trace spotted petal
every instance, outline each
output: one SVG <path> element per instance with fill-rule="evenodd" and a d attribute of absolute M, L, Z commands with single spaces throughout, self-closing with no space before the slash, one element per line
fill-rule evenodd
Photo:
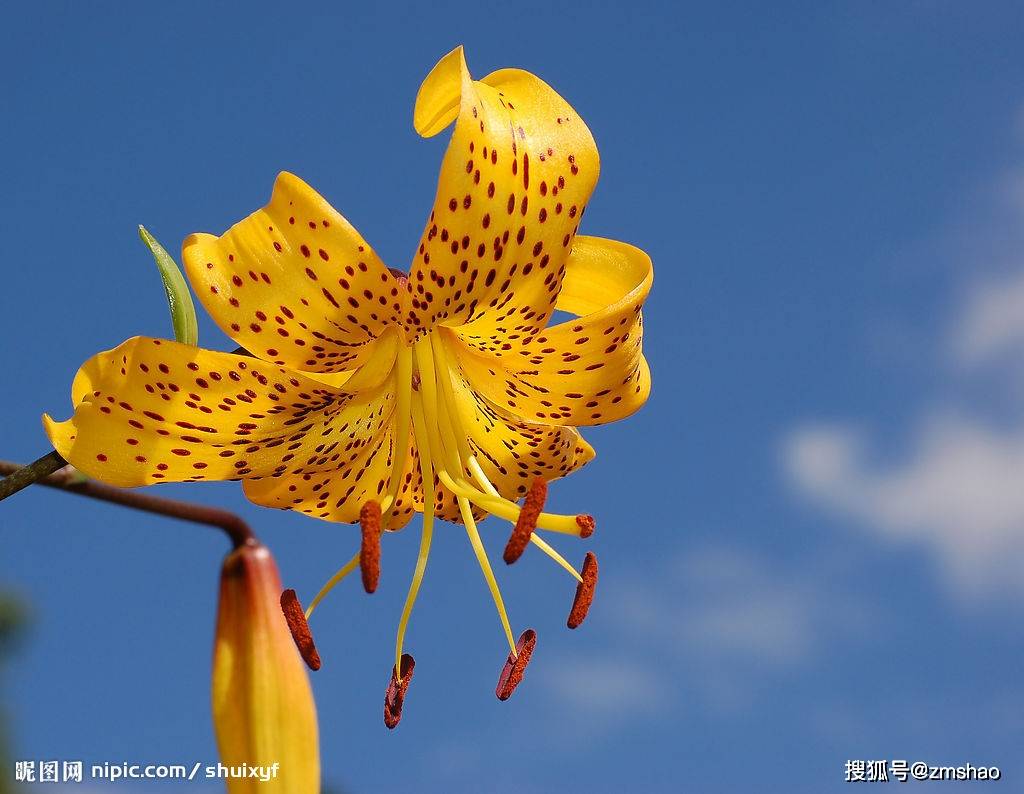
<path fill-rule="evenodd" d="M 338 448 L 331 454 L 338 459 L 331 467 L 314 472 L 299 472 L 292 470 L 273 474 L 268 477 L 249 479 L 242 483 L 246 496 L 254 503 L 268 507 L 293 510 L 330 521 L 352 523 L 359 520 L 360 508 L 368 499 L 380 500 L 389 483 L 395 460 L 395 442 L 394 423 L 388 420 L 372 438 L 371 442 L 354 448 L 355 455 L 346 455 Z M 411 467 L 417 462 L 408 455 L 400 480 L 402 484 L 396 499 L 396 507 L 387 529 L 398 529 L 408 523 L 417 508 L 413 489 L 421 486 L 417 471 Z M 383 410 L 383 404 L 376 410 Z"/>
<path fill-rule="evenodd" d="M 332 373 L 356 368 L 369 354 L 369 347 L 389 324 L 397 326 L 406 294 L 392 274 L 357 231 L 305 182 L 288 172 L 278 175 L 270 202 L 219 237 L 206 234 L 193 234 L 183 244 L 183 259 L 188 277 L 207 311 L 232 339 L 260 358 L 296 369 Z"/>
<path fill-rule="evenodd" d="M 340 469 L 359 459 L 380 435 L 393 414 L 392 365 L 386 360 L 373 360 L 348 381 L 345 390 L 334 388 L 299 373 L 248 357 L 210 351 L 159 339 L 135 337 L 85 363 L 72 389 L 78 402 L 72 419 L 59 423 L 44 415 L 47 433 L 56 450 L 85 474 L 116 486 L 136 486 L 169 481 L 248 479 L 286 473 L 296 476 Z"/>
<path fill-rule="evenodd" d="M 528 72 L 512 69 L 499 70 L 478 81 L 471 79 L 460 47 L 441 60 L 424 81 L 417 98 L 414 121 L 421 135 L 434 136 L 455 120 L 455 129 L 442 164 L 436 198 L 411 272 L 412 300 L 409 324 L 419 332 L 436 324 L 451 325 L 472 324 L 476 333 L 513 341 L 529 337 L 546 324 L 555 302 L 573 237 L 598 176 L 599 158 L 591 133 L 572 107 L 546 84 Z"/>
<path fill-rule="evenodd" d="M 576 239 L 558 301 L 558 309 L 582 316 L 546 329 L 524 344 L 498 343 L 470 328 L 456 329 L 452 335 L 462 369 L 476 391 L 503 410 L 529 421 L 558 425 L 596 425 L 618 420 L 634 412 L 646 401 L 650 390 L 650 372 L 642 353 L 642 305 L 654 279 L 650 259 L 643 251 L 627 244 L 582 235 Z"/>

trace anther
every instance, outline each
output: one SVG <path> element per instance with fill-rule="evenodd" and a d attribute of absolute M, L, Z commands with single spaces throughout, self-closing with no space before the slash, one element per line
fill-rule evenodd
<path fill-rule="evenodd" d="M 304 612 L 294 589 L 287 589 L 282 592 L 280 599 L 281 608 L 290 632 L 300 654 L 310 669 L 314 671 L 319 670 L 321 666 L 321 660 L 318 653 Z"/>
<path fill-rule="evenodd" d="M 389 267 L 388 268 L 391 275 L 396 278 L 399 284 L 400 288 L 405 288 L 408 282 L 408 274 L 400 269 Z"/>
<path fill-rule="evenodd" d="M 525 669 L 536 646 L 537 636 L 535 630 L 527 629 L 520 637 L 516 645 L 515 655 L 510 653 L 501 673 L 496 690 L 497 697 L 503 701 L 508 699 L 522 680 Z"/>
<path fill-rule="evenodd" d="M 596 522 L 592 515 L 586 514 L 576 515 L 576 523 L 580 530 L 580 538 L 589 538 L 593 533 L 596 526 Z"/>
<path fill-rule="evenodd" d="M 380 504 L 373 500 L 369 500 L 363 505 L 360 512 L 360 524 L 362 536 L 359 561 L 363 585 L 366 593 L 373 593 L 378 585 L 380 573 L 381 545 L 380 547 L 382 513 Z"/>
<path fill-rule="evenodd" d="M 400 679 L 395 668 L 393 667 L 389 684 L 386 692 L 384 704 L 384 723 L 390 729 L 395 728 L 400 721 L 405 697 L 413 674 L 415 663 L 414 658 L 409 654 L 403 654 L 401 658 Z"/>
<path fill-rule="evenodd" d="M 547 483 L 541 478 L 536 478 L 526 496 L 525 501 L 504 551 L 503 559 L 507 564 L 511 564 L 518 560 L 529 544 L 531 536 L 536 528 L 538 519 L 543 509 L 547 493 Z"/>
<path fill-rule="evenodd" d="M 587 552 L 581 572 L 582 582 L 578 583 L 572 607 L 567 620 L 567 627 L 574 630 L 583 622 L 587 615 L 593 599 L 598 576 L 598 566 L 596 556 L 591 552 Z"/>

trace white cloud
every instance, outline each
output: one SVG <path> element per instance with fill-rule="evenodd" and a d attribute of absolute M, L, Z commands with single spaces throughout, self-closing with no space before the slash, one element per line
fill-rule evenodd
<path fill-rule="evenodd" d="M 665 690 L 654 671 L 629 658 L 599 657 L 588 656 L 584 658 L 566 659 L 558 665 L 546 669 L 545 684 L 571 706 L 574 713 L 600 716 L 611 713 L 619 715 L 643 713 L 656 708 L 663 696 L 658 689 Z"/>
<path fill-rule="evenodd" d="M 902 449 L 887 455 L 876 452 L 871 433 L 851 422 L 801 423 L 783 439 L 783 466 L 794 487 L 825 510 L 847 517 L 879 539 L 910 544 L 932 555 L 955 593 L 973 598 L 1010 592 L 1024 594 L 1024 434 L 1024 220 L 1024 169 L 1012 168 L 992 184 L 984 197 L 968 202 L 972 209 L 935 234 L 932 249 L 951 252 L 956 274 L 968 274 L 963 299 L 939 337 L 923 343 L 917 359 L 929 361 L 932 350 L 942 351 L 937 387 L 921 401 L 921 407 L 908 420 L 908 440 Z"/>
<path fill-rule="evenodd" d="M 953 354 L 957 362 L 968 367 L 978 366 L 1013 355 L 1024 358 L 1024 271 L 999 279 L 989 281 L 974 288 L 953 331 L 952 340 Z"/>
<path fill-rule="evenodd" d="M 812 584 L 801 579 L 780 576 L 775 565 L 748 552 L 718 546 L 683 556 L 676 567 L 676 580 L 686 592 L 682 598 L 683 607 L 669 618 L 668 627 L 680 649 L 690 653 L 695 649 L 706 658 L 756 661 L 773 664 L 793 664 L 806 660 L 813 651 L 813 640 L 819 616 Z"/>
<path fill-rule="evenodd" d="M 907 454 L 897 461 L 878 464 L 867 455 L 865 439 L 849 426 L 807 426 L 792 432 L 785 449 L 785 464 L 794 483 L 809 497 L 862 523 L 880 537 L 901 542 L 914 542 L 931 549 L 959 594 L 978 596 L 1014 589 L 1024 592 L 1020 571 L 1024 561 L 1024 425 L 1007 430 L 992 428 L 975 418 L 945 414 L 924 423 Z"/>

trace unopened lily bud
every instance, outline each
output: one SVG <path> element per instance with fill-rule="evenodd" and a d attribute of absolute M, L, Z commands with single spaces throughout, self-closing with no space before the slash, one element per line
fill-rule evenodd
<path fill-rule="evenodd" d="M 226 557 L 222 570 L 213 666 L 212 699 L 214 721 L 222 765 L 231 769 L 261 767 L 273 778 L 231 777 L 226 781 L 229 794 L 318 794 L 320 787 L 318 732 L 315 706 L 305 666 L 296 649 L 280 607 L 281 582 L 276 564 L 268 549 L 256 541 L 235 549 Z"/>

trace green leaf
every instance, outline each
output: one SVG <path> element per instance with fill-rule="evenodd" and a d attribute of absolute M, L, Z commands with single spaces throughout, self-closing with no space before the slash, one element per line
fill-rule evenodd
<path fill-rule="evenodd" d="M 153 255 L 163 282 L 171 315 L 175 339 L 179 342 L 194 346 L 198 344 L 198 326 L 196 312 L 188 286 L 179 268 L 174 260 L 144 226 L 139 225 L 139 235 Z"/>

